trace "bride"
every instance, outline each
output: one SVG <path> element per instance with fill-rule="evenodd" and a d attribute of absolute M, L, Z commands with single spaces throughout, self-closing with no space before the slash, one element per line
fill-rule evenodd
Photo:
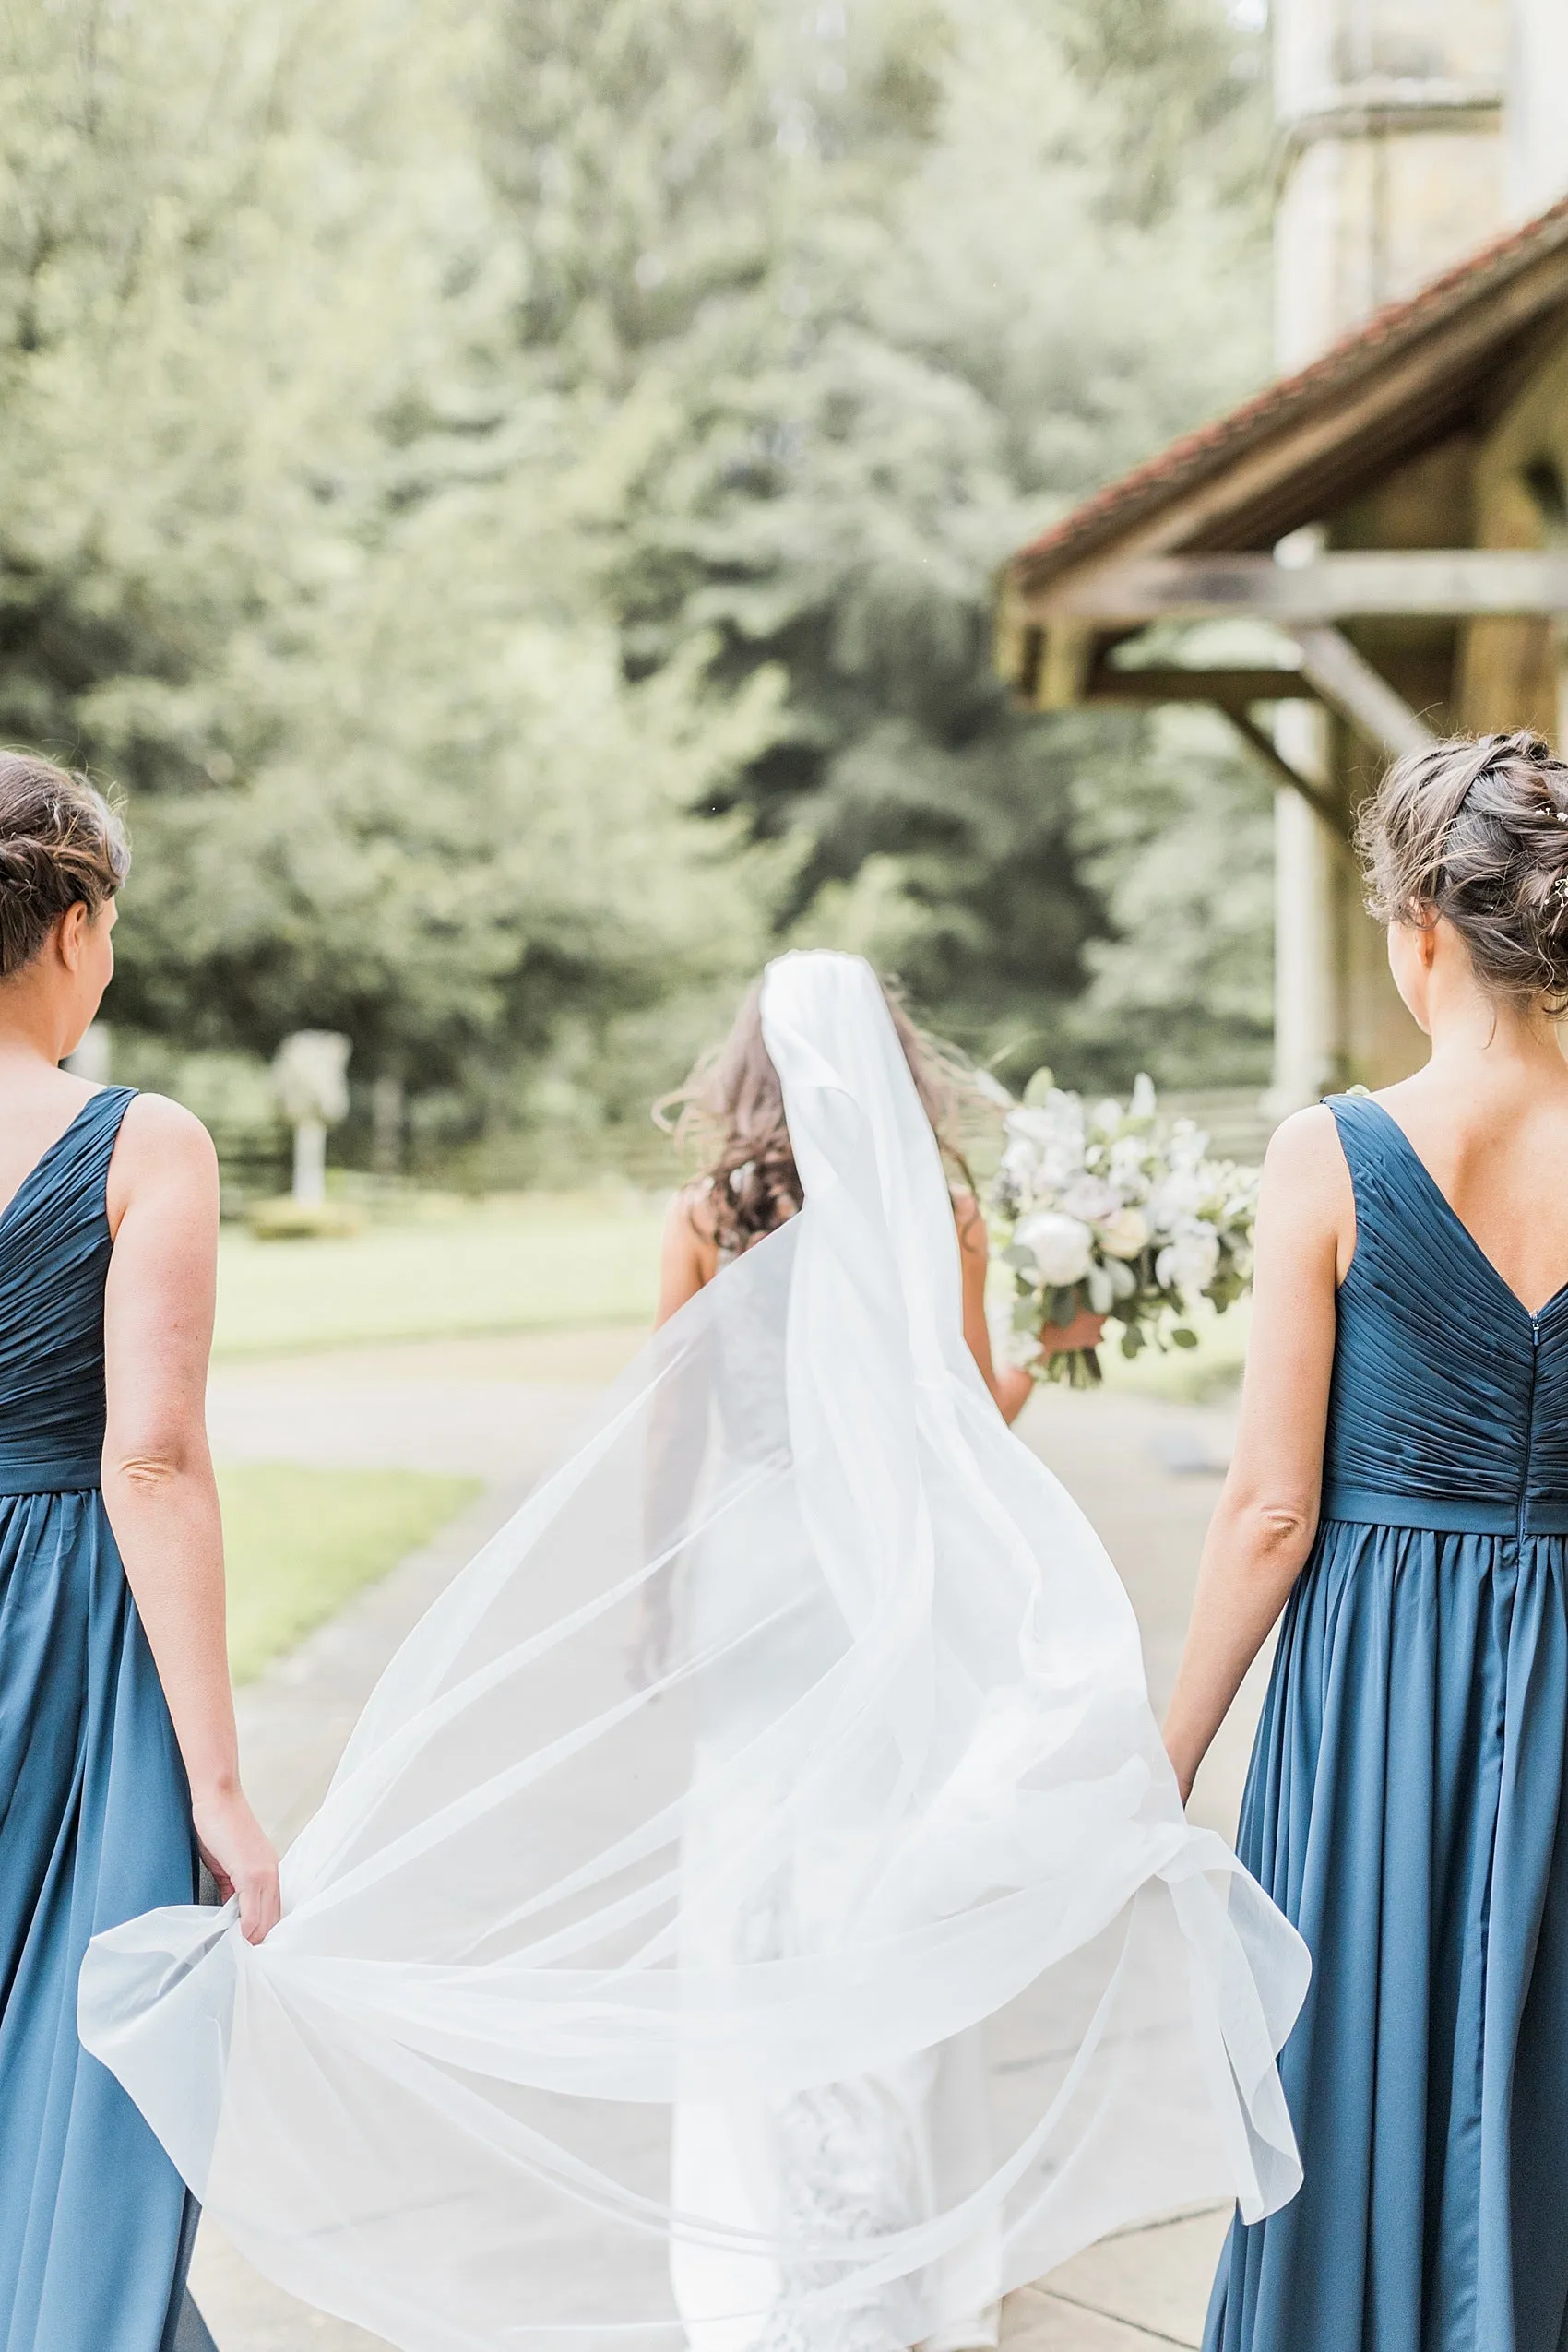
<path fill-rule="evenodd" d="M 910 2178 L 977 2188 L 984 2176 L 986 2107 L 983 2056 L 974 2032 L 956 2038 L 939 2069 L 925 2052 L 893 2077 L 803 2092 L 777 2114 L 747 2114 L 729 2104 L 676 2110 L 673 2202 L 760 2225 L 785 2202 L 793 2225 L 844 2230 L 892 2226 L 915 2203 Z M 750 992 L 723 1050 L 682 1089 L 682 1134 L 706 1146 L 707 1171 L 671 1202 L 661 1253 L 659 1328 L 745 1250 L 766 1238 L 804 1206 L 779 1080 L 764 1039 L 760 985 Z M 708 2249 L 675 2247 L 674 2290 L 694 2341 L 711 2352 L 798 2343 L 774 2276 L 764 2294 Z M 984 1306 L 989 1240 L 969 1182 L 950 1188 L 959 1253 L 963 1337 L 1004 1419 L 1014 1421 L 1033 1388 L 1028 1372 L 994 1367 Z M 966 1181 L 968 1173 L 953 1136 L 957 1099 L 945 1064 L 885 989 L 887 1015 L 944 1161 Z M 984 2352 L 998 2342 L 999 2306 L 986 2303 L 990 2252 L 976 2279 L 975 2313 L 927 2341 L 924 2352 Z M 648 1659 L 666 1659 L 671 1637 L 670 1577 L 660 1575 L 647 1586 Z M 747 1376 L 757 1359 L 730 1367 L 716 1405 L 735 1422 L 731 1443 L 747 1443 Z M 757 2338 L 751 2322 L 711 2318 L 727 2302 L 744 2312 L 766 2302 L 779 2317 Z M 719 1560 L 703 1579 L 709 1608 L 731 1602 L 734 1578 Z M 766 1926 L 776 1952 L 783 1947 L 785 1891 L 772 1888 Z M 763 1922 L 753 1913 L 728 1923 L 731 1942 L 754 1950 Z"/>
<path fill-rule="evenodd" d="M 244 2254 L 289 2289 L 415 2352 L 621 2346 L 649 2352 L 894 2352 L 984 2343 L 1000 2294 L 1119 2225 L 1230 2195 L 1250 2220 L 1289 2199 L 1301 2177 L 1274 2062 L 1305 1989 L 1303 1949 L 1218 1839 L 1189 1826 L 1149 1711 L 1132 1610 L 1092 1530 L 1040 1463 L 1007 1433 L 972 1311 L 965 1346 L 965 1228 L 896 1017 L 860 958 L 786 956 L 764 978 L 750 1069 L 783 1120 L 677 1217 L 666 1252 L 668 1321 L 610 1396 L 584 1443 L 451 1586 L 386 1671 L 320 1810 L 283 1861 L 283 1920 L 252 1947 L 226 1912 L 158 1911 L 96 1940 L 82 1973 L 81 2037 L 134 2096 L 186 2180 Z"/>

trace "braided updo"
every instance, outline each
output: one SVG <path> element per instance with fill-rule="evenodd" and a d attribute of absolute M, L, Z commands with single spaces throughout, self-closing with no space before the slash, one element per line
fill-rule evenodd
<path fill-rule="evenodd" d="M 1443 741 L 1396 760 L 1360 812 L 1356 837 L 1368 886 L 1368 910 L 1380 921 L 1424 925 L 1444 917 L 1461 935 L 1478 978 L 1490 992 L 1525 1006 L 1540 1002 L 1553 1016 L 1568 1009 L 1568 769 L 1540 737 L 1524 731 Z"/>
<path fill-rule="evenodd" d="M 7 980 L 32 962 L 55 923 L 74 904 L 83 903 L 93 915 L 123 885 L 131 865 L 129 845 L 122 820 L 89 781 L 26 753 L 0 751 L 0 980 Z"/>

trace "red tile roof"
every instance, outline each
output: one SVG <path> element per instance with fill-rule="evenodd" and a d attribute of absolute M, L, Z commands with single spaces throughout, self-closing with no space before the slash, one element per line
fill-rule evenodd
<path fill-rule="evenodd" d="M 1197 428 L 1087 498 L 1014 555 L 1009 569 L 1036 582 L 1098 549 L 1125 528 L 1218 472 L 1242 452 L 1325 404 L 1375 368 L 1505 285 L 1543 256 L 1568 249 L 1568 197 L 1548 211 L 1488 244 L 1406 298 L 1382 307 L 1303 369 L 1277 380 L 1223 417 Z"/>

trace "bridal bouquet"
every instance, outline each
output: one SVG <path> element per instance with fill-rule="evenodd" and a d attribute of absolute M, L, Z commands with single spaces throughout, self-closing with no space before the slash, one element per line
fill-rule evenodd
<path fill-rule="evenodd" d="M 1140 1075 L 1126 1108 L 1111 1099 L 1087 1107 L 1078 1095 L 1057 1088 L 1049 1071 L 1039 1071 L 1005 1117 L 1006 1142 L 990 1195 L 992 1229 L 1014 1278 L 1014 1357 L 1038 1378 L 1090 1385 L 1101 1377 L 1095 1347 L 1063 1348 L 1051 1341 L 1083 1315 L 1110 1318 L 1120 1325 L 1123 1352 L 1134 1357 L 1146 1346 L 1192 1348 L 1198 1342 L 1188 1318 L 1199 1299 L 1223 1312 L 1248 1285 L 1259 1171 L 1208 1157 L 1208 1138 L 1190 1119 L 1160 1123 L 1153 1083 Z"/>

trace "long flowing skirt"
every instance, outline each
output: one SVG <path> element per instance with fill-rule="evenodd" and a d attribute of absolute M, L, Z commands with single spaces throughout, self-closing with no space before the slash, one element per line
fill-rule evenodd
<path fill-rule="evenodd" d="M 1441 1533 L 1329 1521 L 1289 1603 L 1253 1761 L 1239 1843 L 1241 1859 L 1303 1935 L 1313 1956 L 1313 1985 L 1279 2066 L 1303 2155 L 1304 2184 L 1295 2200 L 1253 2227 L 1235 2226 L 1217 2278 L 1206 2344 L 1214 2352 L 1560 2352 L 1568 2336 L 1568 1817 L 1562 1802 L 1568 1717 L 1568 1540 Z"/>
<path fill-rule="evenodd" d="M 163 1697 L 98 1491 L 0 1496 L 0 2344 L 6 2352 L 162 2352 L 176 2341 L 195 2211 L 181 2178 L 115 2077 L 79 2046 L 77 2025 L 77 1974 L 90 1936 L 155 1906 L 193 1901 L 196 1874 L 188 1792 Z"/>

